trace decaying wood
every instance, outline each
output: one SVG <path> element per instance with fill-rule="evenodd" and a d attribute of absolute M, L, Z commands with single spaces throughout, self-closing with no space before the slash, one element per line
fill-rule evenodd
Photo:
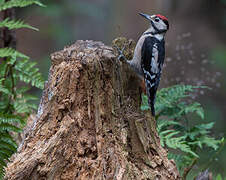
<path fill-rule="evenodd" d="M 7 167 L 5 179 L 19 179 L 23 180 L 30 179 L 60 179 L 64 180 L 109 179 L 123 180 L 132 179 L 164 179 L 169 180 L 180 179 L 174 162 L 167 159 L 167 151 L 160 146 L 160 142 L 156 130 L 155 120 L 151 117 L 149 113 L 145 114 L 139 111 L 140 101 L 140 92 L 139 85 L 140 81 L 133 72 L 126 64 L 118 62 L 112 48 L 107 46 L 100 42 L 86 41 L 77 41 L 75 44 L 51 55 L 52 64 L 39 109 L 36 120 L 26 136 L 17 153 Z"/>

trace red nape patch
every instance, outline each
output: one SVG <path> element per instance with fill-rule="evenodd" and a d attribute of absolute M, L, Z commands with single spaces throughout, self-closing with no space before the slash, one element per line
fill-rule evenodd
<path fill-rule="evenodd" d="M 156 16 L 164 20 L 168 21 L 168 20 L 165 16 L 158 14 Z"/>

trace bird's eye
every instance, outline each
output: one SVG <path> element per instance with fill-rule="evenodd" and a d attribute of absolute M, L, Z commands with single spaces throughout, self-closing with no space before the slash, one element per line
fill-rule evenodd
<path fill-rule="evenodd" d="M 155 22 L 159 22 L 159 18 L 155 18 Z"/>

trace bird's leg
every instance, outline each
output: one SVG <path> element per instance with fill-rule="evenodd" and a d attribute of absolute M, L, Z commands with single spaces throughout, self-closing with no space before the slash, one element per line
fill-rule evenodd
<path fill-rule="evenodd" d="M 126 47 L 126 42 L 121 50 L 118 46 L 115 45 L 114 47 L 117 49 L 118 53 L 118 58 L 116 58 L 120 61 L 123 60 L 127 62 L 128 60 L 123 53 Z"/>

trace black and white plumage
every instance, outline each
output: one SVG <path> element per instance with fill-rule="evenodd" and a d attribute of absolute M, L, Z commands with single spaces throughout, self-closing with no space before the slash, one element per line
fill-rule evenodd
<path fill-rule="evenodd" d="M 158 88 L 161 76 L 162 68 L 164 62 L 165 54 L 165 44 L 164 40 L 159 41 L 159 40 L 154 37 L 149 36 L 145 38 L 142 48 L 141 55 L 141 69 L 142 69 L 145 82 L 147 97 L 148 95 L 148 102 L 151 108 L 151 111 L 153 116 L 155 115 L 155 111 L 154 106 L 156 93 Z"/>
<path fill-rule="evenodd" d="M 144 80 L 147 94 L 148 98 L 148 102 L 151 108 L 152 115 L 155 116 L 155 110 L 154 106 L 157 89 L 159 85 L 163 65 L 165 57 L 165 43 L 164 38 L 165 34 L 169 28 L 169 24 L 167 18 L 161 15 L 152 15 L 152 16 L 145 14 L 141 13 L 139 14 L 149 20 L 150 26 L 142 35 L 138 41 L 135 49 L 133 59 L 131 60 L 127 60 L 127 62 L 138 74 Z M 122 51 L 121 54 L 122 57 Z"/>

